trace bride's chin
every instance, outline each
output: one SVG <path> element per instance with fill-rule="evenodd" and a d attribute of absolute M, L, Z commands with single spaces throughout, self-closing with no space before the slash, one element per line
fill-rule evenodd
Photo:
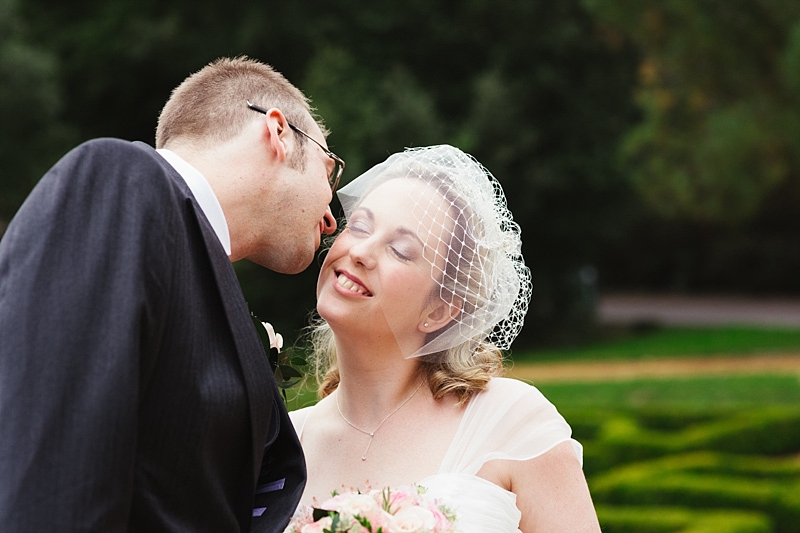
<path fill-rule="evenodd" d="M 336 302 L 331 302 L 323 293 L 318 300 L 316 310 L 317 314 L 328 323 L 339 322 L 347 317 L 347 311 L 342 309 L 337 309 Z"/>
<path fill-rule="evenodd" d="M 318 298 L 316 308 L 316 312 L 319 316 L 321 318 L 328 322 L 330 318 L 330 313 L 327 307 L 324 303 L 324 298 Z"/>
<path fill-rule="evenodd" d="M 368 330 L 369 327 L 364 320 L 364 317 L 350 310 L 344 309 L 335 305 L 318 305 L 317 313 L 328 325 L 337 336 L 363 335 L 365 326 Z"/>

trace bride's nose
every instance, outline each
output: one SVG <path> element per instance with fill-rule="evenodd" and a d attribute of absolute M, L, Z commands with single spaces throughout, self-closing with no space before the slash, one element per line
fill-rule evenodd
<path fill-rule="evenodd" d="M 375 265 L 374 244 L 371 239 L 367 238 L 352 246 L 349 251 L 350 258 L 357 264 L 361 264 L 365 268 L 370 269 L 374 267 Z"/>

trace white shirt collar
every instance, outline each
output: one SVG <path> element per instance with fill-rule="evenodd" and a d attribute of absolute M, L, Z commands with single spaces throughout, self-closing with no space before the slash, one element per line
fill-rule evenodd
<path fill-rule="evenodd" d="M 158 149 L 157 151 L 182 177 L 191 191 L 214 230 L 227 255 L 231 256 L 231 247 L 229 229 L 221 206 L 209 183 L 203 175 L 190 164 L 172 151 L 165 149 Z"/>

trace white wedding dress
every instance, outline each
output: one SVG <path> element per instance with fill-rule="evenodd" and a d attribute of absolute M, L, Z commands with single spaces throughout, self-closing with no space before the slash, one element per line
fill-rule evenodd
<path fill-rule="evenodd" d="M 571 442 L 578 457 L 582 461 L 582 446 L 571 437 L 571 428 L 553 405 L 534 387 L 517 380 L 505 378 L 493 378 L 487 389 L 477 394 L 470 400 L 457 431 L 437 473 L 418 481 L 419 485 L 426 487 L 429 495 L 438 498 L 455 512 L 457 519 L 457 528 L 460 533 L 518 533 L 521 514 L 516 505 L 516 495 L 476 475 L 486 461 L 500 459 L 524 461 L 539 456 L 563 441 Z M 301 440 L 306 418 L 312 406 L 290 413 Z"/>

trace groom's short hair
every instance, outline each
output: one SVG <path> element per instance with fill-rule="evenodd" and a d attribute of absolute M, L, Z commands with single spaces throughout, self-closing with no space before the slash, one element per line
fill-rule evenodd
<path fill-rule="evenodd" d="M 248 122 L 258 116 L 247 107 L 247 100 L 266 109 L 276 108 L 282 111 L 289 122 L 306 129 L 310 127 L 309 117 L 312 112 L 307 97 L 281 74 L 268 65 L 244 56 L 234 58 L 220 58 L 208 64 L 202 69 L 186 78 L 172 93 L 160 114 L 156 131 L 156 148 L 163 148 L 176 139 L 207 143 L 226 142 L 240 133 Z"/>

